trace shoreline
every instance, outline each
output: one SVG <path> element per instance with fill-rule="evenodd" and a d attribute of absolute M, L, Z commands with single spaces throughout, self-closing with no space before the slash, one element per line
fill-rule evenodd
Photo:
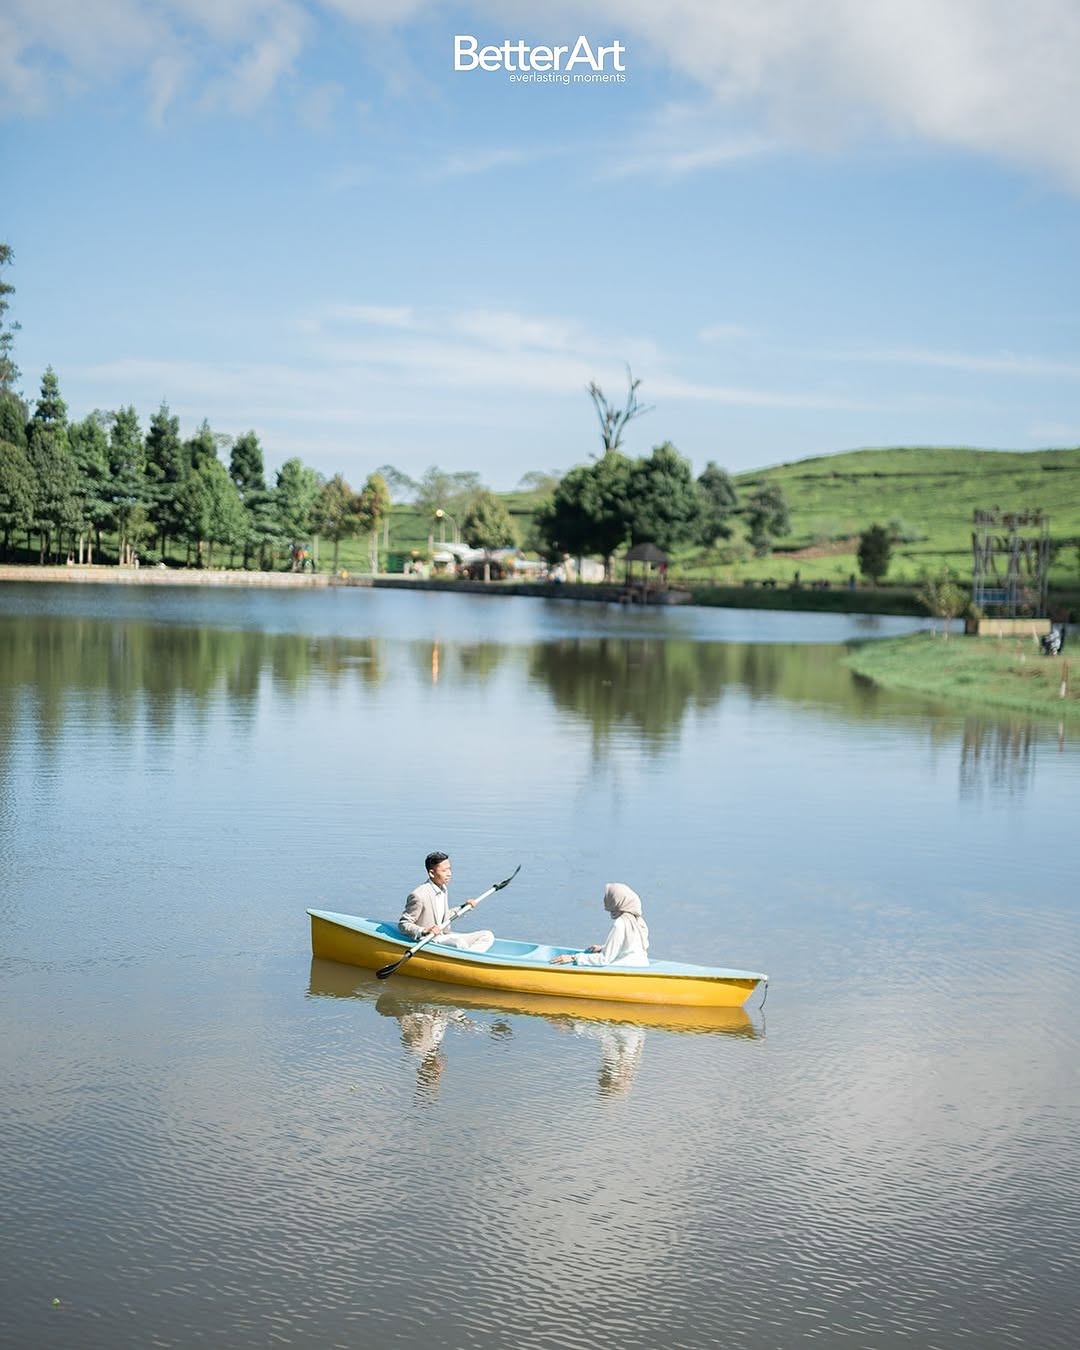
<path fill-rule="evenodd" d="M 656 607 L 679 606 L 926 617 L 913 592 L 905 588 L 849 590 L 845 589 L 777 588 L 688 583 L 648 592 L 647 603 L 642 605 L 640 589 L 620 583 L 595 583 L 507 581 L 484 582 L 457 578 L 417 578 L 391 574 L 334 575 L 327 573 L 262 572 L 239 569 L 188 569 L 102 565 L 50 565 L 0 564 L 0 584 L 11 582 L 111 585 L 264 588 L 319 588 L 362 587 L 482 595 L 489 597 L 523 597 Z"/>
<path fill-rule="evenodd" d="M 938 700 L 954 708 L 1008 712 L 1080 724 L 1080 665 L 1070 680 L 1068 645 L 1058 657 L 1043 656 L 1037 643 L 1014 635 L 1000 639 L 955 634 L 947 639 L 940 634 L 924 632 L 851 644 L 845 663 L 855 674 L 886 690 L 907 693 Z"/>

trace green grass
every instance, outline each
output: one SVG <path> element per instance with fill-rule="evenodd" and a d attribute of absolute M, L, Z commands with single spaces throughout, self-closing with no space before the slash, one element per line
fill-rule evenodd
<path fill-rule="evenodd" d="M 974 703 L 1069 721 L 1080 721 L 1080 661 L 1070 663 L 1068 649 L 1057 657 L 1044 657 L 1032 637 L 995 639 L 954 634 L 947 639 L 938 632 L 871 641 L 857 646 L 848 658 L 849 667 L 884 687 L 927 695 L 948 702 Z M 1060 693 L 1064 675 L 1068 675 L 1064 699 Z"/>
<path fill-rule="evenodd" d="M 961 579 L 970 579 L 972 518 L 975 508 L 1041 509 L 1048 515 L 1057 557 L 1051 569 L 1051 584 L 1075 584 L 1080 576 L 1080 449 L 1017 452 L 935 447 L 862 450 L 796 462 L 735 476 L 741 496 L 761 480 L 778 483 L 791 506 L 791 531 L 770 559 L 738 562 L 732 570 L 734 580 L 744 575 L 773 575 L 783 582 L 798 569 L 804 579 L 828 578 L 835 583 L 858 569 L 853 549 L 801 560 L 791 556 L 795 550 L 836 548 L 874 523 L 901 522 L 907 541 L 894 544 L 888 581 L 909 584 L 948 565 Z"/>

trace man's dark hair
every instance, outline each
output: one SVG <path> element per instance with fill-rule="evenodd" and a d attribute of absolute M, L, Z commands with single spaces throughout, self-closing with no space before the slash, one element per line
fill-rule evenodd
<path fill-rule="evenodd" d="M 425 870 L 429 871 L 442 862 L 448 860 L 448 854 L 441 852 L 433 852 L 428 854 L 425 860 Z"/>

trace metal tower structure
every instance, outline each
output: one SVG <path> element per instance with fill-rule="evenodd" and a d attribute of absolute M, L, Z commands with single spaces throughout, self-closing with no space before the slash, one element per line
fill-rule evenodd
<path fill-rule="evenodd" d="M 1046 613 L 1050 544 L 1049 521 L 1040 509 L 1006 513 L 995 508 L 974 511 L 972 601 L 985 614 L 1015 617 L 1022 613 L 1041 615 Z"/>

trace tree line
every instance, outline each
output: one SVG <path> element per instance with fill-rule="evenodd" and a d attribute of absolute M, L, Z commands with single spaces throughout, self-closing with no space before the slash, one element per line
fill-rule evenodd
<path fill-rule="evenodd" d="M 144 434 L 132 405 L 112 412 L 95 411 L 80 421 L 70 422 L 55 371 L 47 368 L 32 412 L 10 389 L 0 393 L 0 529 L 4 553 L 9 556 L 15 539 L 25 534 L 29 550 L 36 535 L 40 563 L 66 557 L 81 563 L 101 556 L 103 532 L 114 534 L 119 563 L 130 563 L 137 551 L 162 558 L 170 548 L 183 550 L 187 565 L 214 566 L 215 553 L 247 566 L 270 567 L 288 545 L 308 541 L 313 533 L 330 539 L 336 552 L 341 539 L 358 532 L 375 536 L 391 502 L 385 482 L 374 472 L 356 493 L 339 473 L 326 480 L 296 457 L 283 463 L 272 486 L 267 482 L 262 449 L 254 430 L 232 439 L 215 433 L 205 420 L 190 438 L 181 438 L 178 419 L 163 401 Z M 227 468 L 218 452 L 229 449 Z"/>
<path fill-rule="evenodd" d="M 354 535 L 368 535 L 372 570 L 378 570 L 378 536 L 388 520 L 392 494 L 411 500 L 422 519 L 453 513 L 455 530 L 468 545 L 489 550 L 525 542 L 548 556 L 604 556 L 609 573 L 613 556 L 624 546 L 649 541 L 667 550 L 692 541 L 710 547 L 731 536 L 733 517 L 743 516 L 751 546 L 762 557 L 789 527 L 788 507 L 778 486 L 761 481 L 741 502 L 732 478 L 712 462 L 696 480 L 688 462 L 666 441 L 645 458 L 631 459 L 620 450 L 627 425 L 647 411 L 636 399 L 640 383 L 629 371 L 626 403 L 611 405 L 595 382 L 588 389 L 601 423 L 602 456 L 561 476 L 533 473 L 521 481 L 540 498 L 530 539 L 520 539 L 503 499 L 484 488 L 476 472 L 448 473 L 433 466 L 416 480 L 387 464 L 373 471 L 358 492 L 338 473 L 327 479 L 295 457 L 286 461 L 269 484 L 258 437 L 253 430 L 234 438 L 215 433 L 206 420 L 186 439 L 164 400 L 144 432 L 133 405 L 71 421 L 55 370 L 47 368 L 32 409 L 15 391 L 19 373 L 12 356 L 16 325 L 4 320 L 12 287 L 0 278 L 0 547 L 8 558 L 18 540 L 43 563 L 65 558 L 82 563 L 102 559 L 102 536 L 111 536 L 119 562 L 156 561 L 180 552 L 188 566 L 213 566 L 216 558 L 267 569 L 290 549 L 294 566 L 312 535 L 332 543 L 335 572 L 341 540 Z M 11 248 L 0 243 L 0 269 L 11 261 Z"/>

